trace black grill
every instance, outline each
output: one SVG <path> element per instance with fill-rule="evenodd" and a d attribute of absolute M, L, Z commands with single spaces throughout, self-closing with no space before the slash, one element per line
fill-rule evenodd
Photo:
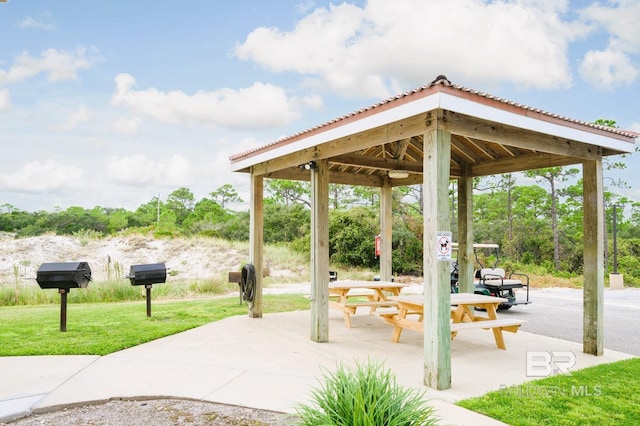
<path fill-rule="evenodd" d="M 128 278 L 130 279 L 131 285 L 148 285 L 166 282 L 167 274 L 167 270 L 164 263 L 155 263 L 153 264 L 149 264 L 131 265 Z"/>
<path fill-rule="evenodd" d="M 44 263 L 38 268 L 36 281 L 42 289 L 63 289 L 68 290 L 72 288 L 85 288 L 91 280 L 91 270 L 87 262 L 63 262 L 59 263 Z"/>
<path fill-rule="evenodd" d="M 128 278 L 133 286 L 139 286 L 144 285 L 146 290 L 146 300 L 147 316 L 151 317 L 151 291 L 153 284 L 164 283 L 166 282 L 167 270 L 164 263 L 154 263 L 152 264 L 147 264 L 131 265 L 129 275 L 125 278 Z"/>
<path fill-rule="evenodd" d="M 42 263 L 38 270 L 36 280 L 42 289 L 57 289 L 61 297 L 60 327 L 60 331 L 66 332 L 67 295 L 71 288 L 85 288 L 91 280 L 91 270 L 88 262 L 61 262 L 57 263 Z"/>

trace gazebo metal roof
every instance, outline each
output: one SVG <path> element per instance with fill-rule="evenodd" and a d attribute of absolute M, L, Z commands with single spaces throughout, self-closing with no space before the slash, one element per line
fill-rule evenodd
<path fill-rule="evenodd" d="M 406 179 L 393 179 L 392 186 L 422 183 L 423 145 L 423 134 L 436 120 L 440 120 L 440 127 L 452 133 L 451 147 L 450 176 L 457 179 L 467 167 L 471 176 L 481 176 L 580 163 L 584 159 L 632 152 L 637 134 L 613 128 L 580 121 L 527 106 L 451 83 L 445 76 L 438 76 L 433 82 L 280 140 L 230 157 L 232 171 L 249 172 L 252 166 L 254 172 L 269 178 L 308 180 L 308 175 L 299 166 L 310 161 L 329 159 L 329 182 L 373 186 L 380 186 L 390 170 L 402 170 L 410 173 Z"/>

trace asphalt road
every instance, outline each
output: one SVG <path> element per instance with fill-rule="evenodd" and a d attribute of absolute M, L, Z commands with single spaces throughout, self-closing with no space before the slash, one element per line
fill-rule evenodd
<path fill-rule="evenodd" d="M 582 290 L 562 288 L 548 288 L 550 289 L 531 290 L 530 299 L 533 303 L 526 305 L 517 305 L 506 311 L 500 311 L 498 316 L 516 316 L 528 321 L 520 329 L 528 332 L 571 341 L 582 343 L 583 333 L 583 295 Z M 627 288 L 620 290 L 611 290 L 607 288 L 604 291 L 604 348 L 635 355 L 640 357 L 640 288 Z"/>

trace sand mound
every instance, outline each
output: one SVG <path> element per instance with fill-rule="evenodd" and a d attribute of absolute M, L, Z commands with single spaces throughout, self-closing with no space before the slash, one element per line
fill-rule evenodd
<path fill-rule="evenodd" d="M 42 263 L 53 262 L 86 261 L 91 266 L 93 279 L 97 281 L 105 280 L 110 276 L 127 276 L 131 264 L 140 264 L 164 262 L 172 276 L 181 279 L 205 279 L 215 277 L 226 276 L 228 271 L 238 270 L 248 258 L 248 253 L 230 247 L 219 241 L 208 239 L 156 239 L 142 236 L 118 237 L 99 239 L 49 235 L 16 239 L 5 234 L 0 240 L 0 284 L 13 284 L 18 277 L 21 281 L 35 281 L 37 270 Z"/>

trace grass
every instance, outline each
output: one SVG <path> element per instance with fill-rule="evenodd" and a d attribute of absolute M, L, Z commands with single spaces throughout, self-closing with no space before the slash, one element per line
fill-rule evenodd
<path fill-rule="evenodd" d="M 637 425 L 640 417 L 640 357 L 628 360 L 600 365 L 576 371 L 569 375 L 557 375 L 492 392 L 482 396 L 461 401 L 458 405 L 486 415 L 511 425 L 525 426 L 542 425 L 596 425 L 600 426 L 613 425 Z"/>
<path fill-rule="evenodd" d="M 238 297 L 222 298 L 182 301 L 151 301 L 152 317 L 146 317 L 146 302 L 73 304 L 69 301 L 67 311 L 67 332 L 60 332 L 60 305 L 19 306 L 0 307 L 0 356 L 53 355 L 104 355 L 193 328 L 231 316 L 247 314 L 247 305 L 240 305 Z M 302 295 L 265 295 L 263 299 L 263 312 L 270 313 L 309 309 L 309 299 Z"/>

